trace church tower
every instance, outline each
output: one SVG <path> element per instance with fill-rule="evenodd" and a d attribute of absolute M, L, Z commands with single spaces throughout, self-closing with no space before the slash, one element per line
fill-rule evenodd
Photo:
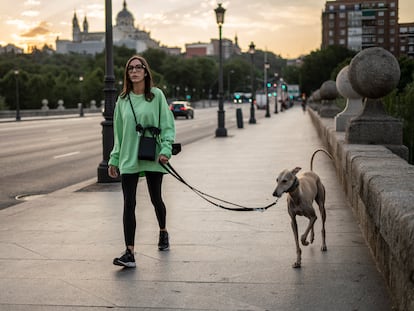
<path fill-rule="evenodd" d="M 73 42 L 80 42 L 81 40 L 81 31 L 79 25 L 78 19 L 77 18 L 76 13 L 75 11 L 74 16 L 72 21 L 73 31 L 72 29 L 73 37 Z"/>
<path fill-rule="evenodd" d="M 85 17 L 83 23 L 83 30 L 84 34 L 87 34 L 88 32 L 88 27 L 89 29 L 88 24 L 88 22 L 86 16 Z"/>

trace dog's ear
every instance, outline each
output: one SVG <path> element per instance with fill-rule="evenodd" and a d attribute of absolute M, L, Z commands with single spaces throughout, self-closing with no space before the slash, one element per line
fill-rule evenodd
<path fill-rule="evenodd" d="M 301 167 L 297 167 L 295 168 L 290 172 L 294 175 L 296 175 L 301 169 Z"/>

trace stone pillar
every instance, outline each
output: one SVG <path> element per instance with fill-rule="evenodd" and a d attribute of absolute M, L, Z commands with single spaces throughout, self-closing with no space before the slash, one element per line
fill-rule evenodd
<path fill-rule="evenodd" d="M 319 113 L 320 107 L 320 99 L 321 101 L 320 95 L 320 91 L 319 89 L 315 91 L 311 94 L 311 95 L 309 99 L 308 104 L 311 108 Z"/>
<path fill-rule="evenodd" d="M 402 158 L 408 160 L 408 148 L 402 144 L 402 122 L 386 114 L 381 98 L 391 92 L 398 84 L 400 77 L 400 70 L 398 62 L 392 54 L 383 48 L 377 47 L 373 47 L 361 51 L 353 58 L 349 66 L 348 77 L 353 89 L 359 94 L 365 97 L 362 113 L 351 120 L 347 130 L 345 139 L 348 144 L 370 144 L 383 145 Z"/>
<path fill-rule="evenodd" d="M 95 100 L 91 100 L 90 103 L 90 109 L 92 110 L 96 110 L 97 109 L 96 102 Z"/>
<path fill-rule="evenodd" d="M 340 111 L 339 107 L 336 106 L 335 101 L 338 95 L 338 91 L 337 90 L 335 81 L 329 80 L 323 83 L 320 89 L 320 95 L 322 103 L 319 114 L 321 118 L 332 118 L 336 116 Z"/>
<path fill-rule="evenodd" d="M 41 101 L 42 105 L 41 110 L 45 111 L 48 110 L 49 110 L 48 104 L 48 100 L 46 99 L 44 99 Z"/>
<path fill-rule="evenodd" d="M 58 99 L 57 105 L 58 103 L 58 107 L 55 109 L 60 110 L 65 110 L 64 103 L 64 102 L 61 98 L 59 101 Z"/>
<path fill-rule="evenodd" d="M 345 131 L 349 124 L 351 118 L 356 117 L 362 110 L 362 98 L 352 87 L 349 80 L 348 75 L 349 66 L 345 66 L 338 74 L 336 80 L 336 86 L 338 91 L 340 95 L 347 99 L 346 106 L 344 110 L 335 117 L 335 127 L 336 131 L 341 132 Z"/>

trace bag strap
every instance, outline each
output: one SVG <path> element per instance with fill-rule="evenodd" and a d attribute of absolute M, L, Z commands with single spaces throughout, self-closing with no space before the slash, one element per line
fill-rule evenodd
<path fill-rule="evenodd" d="M 131 109 L 133 113 L 136 125 L 138 125 L 135 112 L 133 108 L 131 99 L 130 98 L 129 94 L 128 93 L 128 98 L 130 105 Z"/>
<path fill-rule="evenodd" d="M 138 125 L 138 124 L 135 112 L 133 108 L 132 102 L 128 93 L 128 98 L 132 112 L 133 112 L 134 118 L 136 125 L 137 127 Z M 160 135 L 159 134 L 160 130 L 159 125 L 160 127 L 160 115 L 161 105 L 159 105 L 159 110 L 158 127 L 157 125 L 158 132 L 159 133 L 155 134 L 150 130 L 151 134 L 154 136 Z M 144 135 L 146 130 L 151 128 L 142 128 L 142 135 Z"/>

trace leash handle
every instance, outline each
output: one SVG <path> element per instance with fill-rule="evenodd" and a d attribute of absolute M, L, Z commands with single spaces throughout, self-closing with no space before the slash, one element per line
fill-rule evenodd
<path fill-rule="evenodd" d="M 176 179 L 185 185 L 200 197 L 211 204 L 223 209 L 227 210 L 236 211 L 258 211 L 263 212 L 269 208 L 277 203 L 278 199 L 274 202 L 264 207 L 257 208 L 247 207 L 234 203 L 218 198 L 201 191 L 187 183 L 180 175 L 172 166 L 169 162 L 166 165 L 160 162 L 161 166 L 170 174 Z M 234 207 L 225 206 L 221 204 L 215 202 L 211 200 L 211 199 L 234 206 Z"/>

